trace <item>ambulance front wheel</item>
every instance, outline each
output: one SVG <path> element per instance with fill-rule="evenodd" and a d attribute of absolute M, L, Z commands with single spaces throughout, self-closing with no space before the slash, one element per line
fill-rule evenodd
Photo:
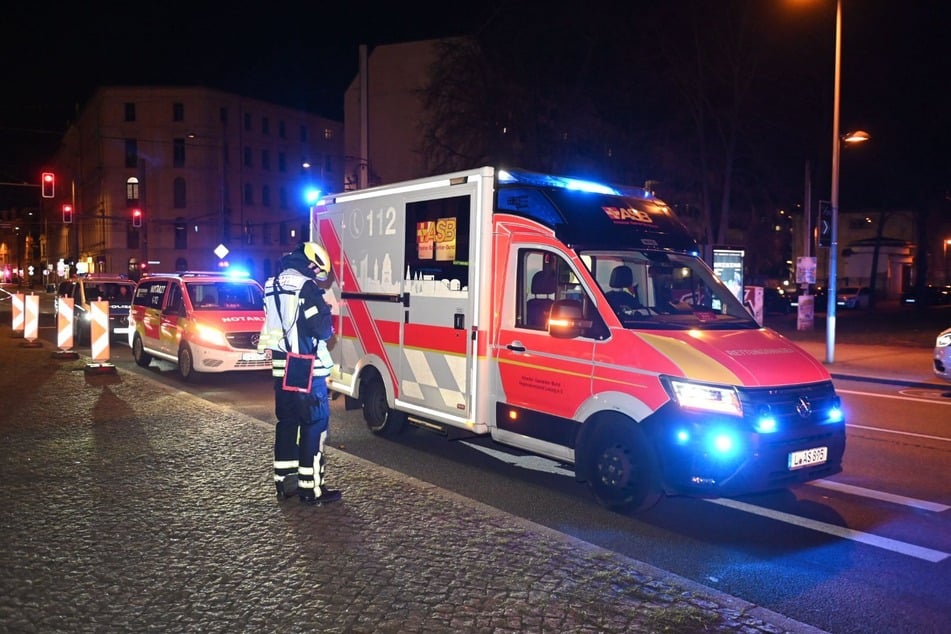
<path fill-rule="evenodd" d="M 404 413 L 391 410 L 388 405 L 385 387 L 381 378 L 375 374 L 364 379 L 362 390 L 363 415 L 368 428 L 373 434 L 389 438 L 395 437 L 405 429 L 407 420 Z"/>
<path fill-rule="evenodd" d="M 633 513 L 646 510 L 656 504 L 662 496 L 659 478 L 658 462 L 642 430 L 633 422 L 615 421 L 603 421 L 596 430 L 590 444 L 589 470 L 587 481 L 589 488 L 596 499 L 604 506 L 614 511 L 625 513 Z"/>
<path fill-rule="evenodd" d="M 152 360 L 152 356 L 144 350 L 144 346 L 140 335 L 135 333 L 132 344 L 132 354 L 136 364 L 140 367 L 148 367 Z"/>

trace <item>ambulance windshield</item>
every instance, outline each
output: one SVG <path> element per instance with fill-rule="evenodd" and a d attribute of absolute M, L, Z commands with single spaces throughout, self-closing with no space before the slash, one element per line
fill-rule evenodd
<path fill-rule="evenodd" d="M 735 293 L 742 293 L 742 289 L 729 289 L 699 258 L 666 252 L 646 251 L 585 251 L 581 256 L 614 312 L 627 329 L 752 329 L 760 327 Z"/>

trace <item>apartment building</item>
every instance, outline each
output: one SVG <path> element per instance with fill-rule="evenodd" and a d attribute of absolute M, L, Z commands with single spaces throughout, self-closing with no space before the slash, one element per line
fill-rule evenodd
<path fill-rule="evenodd" d="M 101 87 L 79 111 L 51 165 L 57 179 L 56 197 L 44 201 L 49 264 L 57 276 L 77 272 L 126 273 L 135 278 L 145 271 L 243 269 L 260 281 L 275 272 L 280 257 L 308 235 L 308 190 L 340 191 L 344 188 L 343 123 L 310 113 L 203 87 Z M 72 205 L 72 222 L 60 211 L 65 204 Z"/>

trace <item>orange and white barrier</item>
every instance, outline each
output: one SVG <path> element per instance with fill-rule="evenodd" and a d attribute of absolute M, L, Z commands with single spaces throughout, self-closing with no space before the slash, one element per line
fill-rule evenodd
<path fill-rule="evenodd" d="M 58 301 L 57 330 L 57 345 L 60 350 L 66 351 L 71 350 L 73 346 L 74 330 L 74 299 L 61 296 Z"/>
<path fill-rule="evenodd" d="M 90 323 L 91 356 L 94 363 L 101 363 L 108 362 L 110 354 L 109 309 L 109 301 L 96 301 L 90 302 L 91 309 L 90 314 L 91 318 Z"/>
<path fill-rule="evenodd" d="M 32 294 L 25 297 L 25 317 L 23 326 L 25 339 L 30 342 L 37 340 L 38 336 L 39 300 L 39 296 Z"/>
<path fill-rule="evenodd" d="M 12 294 L 12 329 L 15 335 L 22 335 L 24 328 L 24 295 L 21 293 Z"/>

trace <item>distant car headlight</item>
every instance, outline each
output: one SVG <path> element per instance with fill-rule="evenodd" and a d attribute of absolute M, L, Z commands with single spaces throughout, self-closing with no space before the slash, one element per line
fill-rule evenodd
<path fill-rule="evenodd" d="M 951 332 L 946 332 L 939 335 L 936 341 L 936 347 L 946 347 L 951 346 Z"/>
<path fill-rule="evenodd" d="M 680 408 L 715 412 L 733 415 L 741 417 L 743 412 L 741 403 L 734 388 L 692 382 L 674 379 L 669 382 L 674 397 Z"/>

